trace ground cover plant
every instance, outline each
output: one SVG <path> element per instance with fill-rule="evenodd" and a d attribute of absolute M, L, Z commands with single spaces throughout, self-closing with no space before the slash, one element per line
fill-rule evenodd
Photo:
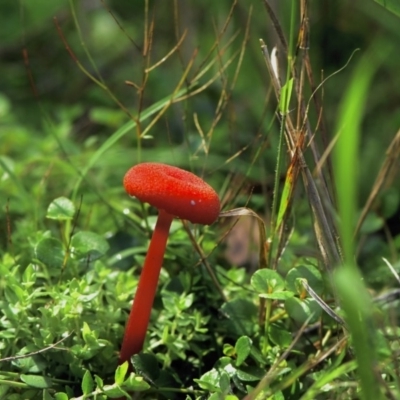
<path fill-rule="evenodd" d="M 400 130 L 398 56 L 398 9 L 394 2 L 364 2 L 249 1 L 205 1 L 198 5 L 181 2 L 55 1 L 18 2 L 6 0 L 0 4 L 0 14 L 9 16 L 0 27 L 4 73 L 0 76 L 0 191 L 1 197 L 0 320 L 0 399 L 98 399 L 117 398 L 152 399 L 395 399 L 399 397 L 398 349 L 399 247 L 399 208 L 398 163 Z M 183 168 L 204 179 L 218 193 L 222 209 L 216 222 L 204 226 L 173 218 L 143 350 L 124 363 L 118 363 L 127 320 L 157 218 L 157 209 L 125 194 L 122 181 L 127 170 L 141 162 L 160 162 Z"/>

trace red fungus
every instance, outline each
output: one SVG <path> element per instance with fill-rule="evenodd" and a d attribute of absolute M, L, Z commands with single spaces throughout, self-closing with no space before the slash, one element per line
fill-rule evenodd
<path fill-rule="evenodd" d="M 141 163 L 131 168 L 126 174 L 123 181 L 126 192 L 130 195 L 136 197 L 142 202 L 146 202 L 159 209 L 159 215 L 148 250 L 125 331 L 120 356 L 120 363 L 129 360 L 131 356 L 141 351 L 143 346 L 158 282 L 170 226 L 174 217 L 188 220 L 194 223 L 211 224 L 217 219 L 220 211 L 220 204 L 218 196 L 214 190 L 200 178 L 189 172 L 179 168 L 159 163 Z"/>

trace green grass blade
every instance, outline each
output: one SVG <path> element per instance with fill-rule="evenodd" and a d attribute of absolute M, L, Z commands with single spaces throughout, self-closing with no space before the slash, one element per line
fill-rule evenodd
<path fill-rule="evenodd" d="M 293 88 L 293 84 L 294 82 L 293 78 L 290 78 L 282 88 L 281 93 L 281 95 L 279 101 L 279 109 L 282 115 L 286 115 L 289 111 L 290 100 L 291 98 Z"/>
<path fill-rule="evenodd" d="M 342 307 L 346 313 L 346 321 L 351 333 L 352 342 L 358 366 L 358 373 L 360 380 L 362 392 L 360 398 L 366 400 L 378 400 L 382 398 L 379 384 L 377 384 L 378 364 L 377 344 L 376 335 L 376 327 L 374 327 L 372 311 L 373 311 L 373 305 L 370 297 L 363 283 L 362 278 L 358 271 L 351 266 L 347 268 L 343 267 L 335 273 L 335 281 Z"/>
<path fill-rule="evenodd" d="M 344 363 L 327 371 L 320 376 L 318 378 L 314 384 L 307 391 L 301 398 L 301 400 L 313 400 L 317 398 L 316 396 L 322 392 L 322 388 L 356 369 L 356 363 L 353 361 L 349 361 L 351 362 Z"/>
<path fill-rule="evenodd" d="M 364 55 L 354 72 L 350 86 L 347 91 L 341 105 L 340 115 L 338 127 L 339 137 L 334 150 L 334 162 L 338 199 L 338 203 L 340 218 L 340 230 L 342 241 L 342 245 L 345 259 L 350 262 L 353 257 L 353 236 L 355 228 L 356 218 L 357 196 L 357 183 L 359 166 L 358 161 L 359 157 L 358 153 L 361 122 L 368 93 L 368 89 L 369 83 L 377 67 L 376 57 L 373 56 L 379 49 L 375 48 Z"/>
<path fill-rule="evenodd" d="M 362 118 L 368 93 L 368 87 L 382 57 L 386 52 L 386 47 L 382 43 L 377 41 L 364 55 L 356 67 L 348 89 L 341 104 L 338 131 L 340 135 L 334 151 L 334 166 L 336 179 L 339 214 L 340 219 L 339 228 L 344 255 L 345 263 L 334 275 L 337 292 L 346 315 L 346 321 L 349 327 L 358 367 L 361 386 L 361 398 L 367 400 L 375 400 L 381 398 L 379 386 L 376 382 L 377 348 L 374 344 L 376 331 L 373 326 L 372 303 L 369 295 L 362 281 L 361 275 L 354 261 L 354 245 L 353 238 L 355 230 L 357 207 L 357 184 L 359 167 L 358 162 L 359 157 L 358 153 Z"/>
<path fill-rule="evenodd" d="M 400 2 L 397 0 L 376 0 L 374 1 L 381 5 L 389 11 L 396 15 L 400 17 Z"/>

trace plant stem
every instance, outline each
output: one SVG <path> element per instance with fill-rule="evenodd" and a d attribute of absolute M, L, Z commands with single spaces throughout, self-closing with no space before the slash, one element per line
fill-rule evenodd
<path fill-rule="evenodd" d="M 266 308 L 264 330 L 264 342 L 263 351 L 264 355 L 266 355 L 268 351 L 269 344 L 268 335 L 268 331 L 270 322 L 272 307 L 272 300 L 267 298 L 266 303 Z"/>
<path fill-rule="evenodd" d="M 130 361 L 131 356 L 138 353 L 142 350 L 146 334 L 158 282 L 160 272 L 163 260 L 169 232 L 173 216 L 162 210 L 160 210 L 156 225 L 145 260 L 136 293 L 126 327 L 121 350 L 119 362 L 121 364 L 126 361 Z"/>

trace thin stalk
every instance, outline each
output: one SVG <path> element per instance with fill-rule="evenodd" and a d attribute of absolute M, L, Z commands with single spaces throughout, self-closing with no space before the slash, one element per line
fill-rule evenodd
<path fill-rule="evenodd" d="M 160 273 L 162 265 L 170 228 L 173 219 L 172 215 L 162 210 L 160 210 L 155 229 L 148 250 L 131 310 L 126 327 L 120 354 L 119 363 L 121 364 L 126 361 L 130 361 L 131 356 L 138 353 L 142 350 L 147 331 L 154 299 L 156 292 Z"/>
<path fill-rule="evenodd" d="M 278 150 L 276 168 L 275 174 L 274 191 L 272 205 L 272 214 L 271 235 L 272 233 L 271 249 L 269 255 L 269 265 L 271 265 L 271 260 L 273 256 L 275 240 L 276 236 L 275 231 L 277 219 L 278 196 L 280 172 L 282 167 L 282 156 L 284 136 L 286 121 L 286 112 L 289 108 L 290 95 L 286 91 L 285 103 L 283 106 L 282 110 L 286 110 L 282 114 L 279 136 Z M 294 32 L 296 11 L 295 2 L 292 1 L 292 5 L 290 27 L 290 35 L 288 53 L 288 65 L 286 75 L 286 83 L 290 82 L 289 81 L 292 69 L 294 40 Z M 279 95 L 283 95 L 282 90 Z"/>
<path fill-rule="evenodd" d="M 266 302 L 265 325 L 264 323 L 264 344 L 263 353 L 266 355 L 268 351 L 268 331 L 270 320 L 272 309 L 272 299 L 267 299 Z"/>

